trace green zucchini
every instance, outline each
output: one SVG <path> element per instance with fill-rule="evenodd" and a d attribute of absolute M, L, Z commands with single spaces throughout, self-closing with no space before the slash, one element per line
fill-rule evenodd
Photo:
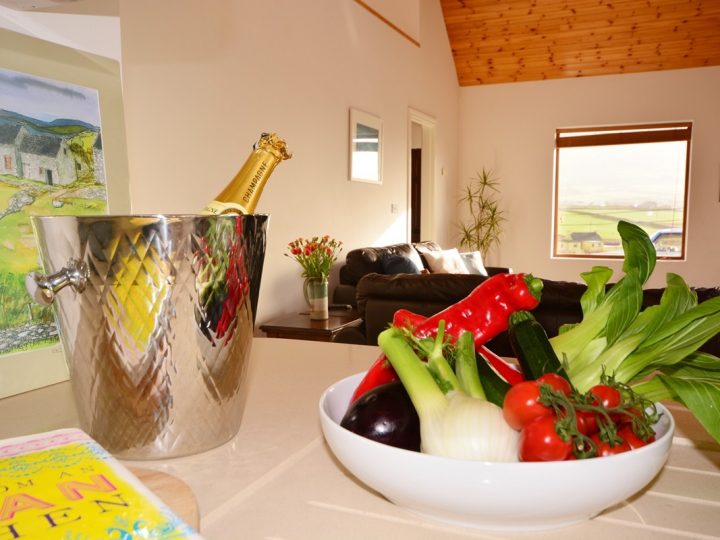
<path fill-rule="evenodd" d="M 502 408 L 506 392 L 510 389 L 511 385 L 501 378 L 494 370 L 480 353 L 476 353 L 476 361 L 481 384 L 485 393 L 486 399 L 490 402 Z"/>
<path fill-rule="evenodd" d="M 531 313 L 527 311 L 518 311 L 510 314 L 508 332 L 510 344 L 517 358 L 519 364 L 526 378 L 534 380 L 547 373 L 556 373 L 569 380 L 568 376 L 552 346 L 544 329 Z"/>

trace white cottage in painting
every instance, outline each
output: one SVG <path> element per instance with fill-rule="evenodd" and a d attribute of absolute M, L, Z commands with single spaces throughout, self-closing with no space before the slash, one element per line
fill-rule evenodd
<path fill-rule="evenodd" d="M 65 140 L 57 136 L 45 135 L 36 135 L 26 134 L 17 146 L 21 162 L 21 176 L 29 179 L 41 181 L 49 185 L 64 185 L 72 183 L 77 179 L 75 159 Z"/>
<path fill-rule="evenodd" d="M 20 176 L 19 165 L 20 165 L 19 154 L 17 150 L 17 145 L 25 132 L 18 124 L 0 124 L 0 174 Z"/>

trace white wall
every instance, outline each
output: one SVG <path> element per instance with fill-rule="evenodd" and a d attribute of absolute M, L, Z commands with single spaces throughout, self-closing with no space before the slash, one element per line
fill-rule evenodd
<path fill-rule="evenodd" d="M 547 278 L 581 281 L 579 273 L 592 267 L 592 261 L 551 260 L 551 247 L 554 132 L 557 127 L 588 126 L 669 121 L 693 120 L 693 133 L 689 200 L 687 261 L 659 262 L 649 285 L 664 286 L 666 271 L 678 273 L 694 286 L 717 286 L 720 273 L 720 252 L 717 232 L 720 227 L 720 67 L 705 68 L 626 75 L 582 78 L 461 88 L 460 94 L 460 155 L 459 176 L 462 184 L 484 166 L 494 169 L 503 181 L 500 197 L 509 219 L 499 249 L 491 255 L 491 262 Z M 616 276 L 621 275 L 619 263 L 599 262 L 616 269 Z"/>
<path fill-rule="evenodd" d="M 221 9 L 209 10 L 206 2 L 155 0 L 151 2 L 122 2 L 120 6 L 124 94 L 133 212 L 193 212 L 200 209 L 235 175 L 261 131 L 275 131 L 285 138 L 294 157 L 278 166 L 265 190 L 257 211 L 271 215 L 266 259 L 257 322 L 304 307 L 299 265 L 284 255 L 287 242 L 297 237 L 328 234 L 343 241 L 347 249 L 406 240 L 408 112 L 410 106 L 437 119 L 436 205 L 439 228 L 434 239 L 447 244 L 451 239 L 445 229 L 456 186 L 458 86 L 439 3 L 434 0 L 419 1 L 421 47 L 417 47 L 352 0 L 278 0 L 274 3 L 227 0 Z M 383 185 L 348 182 L 348 111 L 352 106 L 382 117 L 384 133 Z M 400 214 L 390 214 L 391 203 L 399 205 Z"/>
<path fill-rule="evenodd" d="M 109 58 L 120 60 L 120 22 L 118 17 L 95 15 L 48 13 L 28 11 L 19 11 L 0 6 L 0 27 L 16 32 Z"/>

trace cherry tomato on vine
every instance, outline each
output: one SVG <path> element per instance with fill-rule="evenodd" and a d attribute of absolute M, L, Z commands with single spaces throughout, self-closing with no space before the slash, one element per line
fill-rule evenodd
<path fill-rule="evenodd" d="M 509 389 L 504 399 L 503 406 L 503 415 L 507 423 L 514 429 L 519 430 L 535 419 L 541 417 L 547 417 L 554 414 L 552 409 L 538 402 L 540 395 L 540 388 L 536 381 L 524 381 L 513 386 Z"/>
<path fill-rule="evenodd" d="M 572 449 L 572 444 L 571 440 L 564 441 L 557 433 L 555 427 L 557 419 L 554 415 L 536 418 L 522 429 L 520 436 L 519 449 L 519 457 L 521 461 L 559 461 L 567 459 L 571 453 Z"/>
<path fill-rule="evenodd" d="M 595 444 L 597 449 L 597 457 L 605 457 L 618 454 L 629 451 L 632 449 L 629 443 L 624 440 L 622 442 L 612 446 L 607 442 L 601 440 L 598 434 L 594 434 L 591 438 Z"/>
<path fill-rule="evenodd" d="M 622 398 L 620 393 L 617 389 L 607 385 L 599 384 L 592 387 L 589 391 L 596 398 L 595 403 L 597 405 L 602 405 L 605 409 L 614 408 L 620 405 Z"/>
<path fill-rule="evenodd" d="M 620 393 L 617 389 L 607 385 L 601 384 L 592 387 L 588 392 L 595 397 L 593 403 L 606 409 L 610 409 L 618 407 L 622 401 L 622 397 Z M 622 415 L 615 413 L 610 413 L 610 418 L 615 422 L 619 421 Z"/>
<path fill-rule="evenodd" d="M 647 440 L 644 440 L 634 433 L 630 424 L 626 424 L 618 429 L 618 436 L 628 443 L 631 449 L 639 448 L 648 444 L 655 440 L 654 436 L 649 437 Z"/>
<path fill-rule="evenodd" d="M 590 436 L 592 434 L 590 430 L 596 428 L 596 424 L 594 425 L 589 425 L 588 422 L 594 422 L 594 419 L 592 419 L 587 415 L 585 411 L 575 411 L 575 422 L 578 432 L 584 435 Z"/>
<path fill-rule="evenodd" d="M 568 380 L 556 373 L 547 373 L 539 377 L 536 381 L 539 383 L 543 383 L 548 384 L 556 391 L 562 392 L 565 396 L 571 396 L 572 388 Z"/>
<path fill-rule="evenodd" d="M 638 418 L 636 419 L 642 418 L 644 413 L 640 410 L 636 408 L 627 408 L 626 411 L 628 414 L 621 415 L 619 419 L 619 423 L 623 425 L 631 425 L 633 421 L 633 417 Z"/>
<path fill-rule="evenodd" d="M 599 428 L 598 427 L 596 414 L 592 411 L 582 410 L 577 410 L 576 414 L 578 429 L 584 435 L 590 436 L 598 432 Z"/>

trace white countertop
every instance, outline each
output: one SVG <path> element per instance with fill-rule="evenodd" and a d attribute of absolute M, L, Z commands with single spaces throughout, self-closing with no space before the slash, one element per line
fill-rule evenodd
<path fill-rule="evenodd" d="M 255 337 L 250 368 L 250 391 L 240 431 L 233 440 L 215 449 L 197 455 L 163 461 L 125 462 L 129 465 L 159 470 L 180 478 L 192 487 L 200 506 L 201 532 L 208 540 L 279 539 L 346 540 L 371 538 L 401 540 L 405 539 L 516 538 L 665 540 L 679 538 L 720 539 L 720 448 L 685 409 L 671 406 L 678 428 L 669 460 L 663 471 L 643 493 L 581 525 L 541 533 L 507 534 L 490 533 L 428 521 L 399 508 L 364 486 L 340 466 L 324 442 L 319 424 L 318 401 L 323 390 L 342 377 L 365 370 L 379 354 L 375 347 Z M 68 382 L 0 400 L 0 438 L 78 425 Z"/>

